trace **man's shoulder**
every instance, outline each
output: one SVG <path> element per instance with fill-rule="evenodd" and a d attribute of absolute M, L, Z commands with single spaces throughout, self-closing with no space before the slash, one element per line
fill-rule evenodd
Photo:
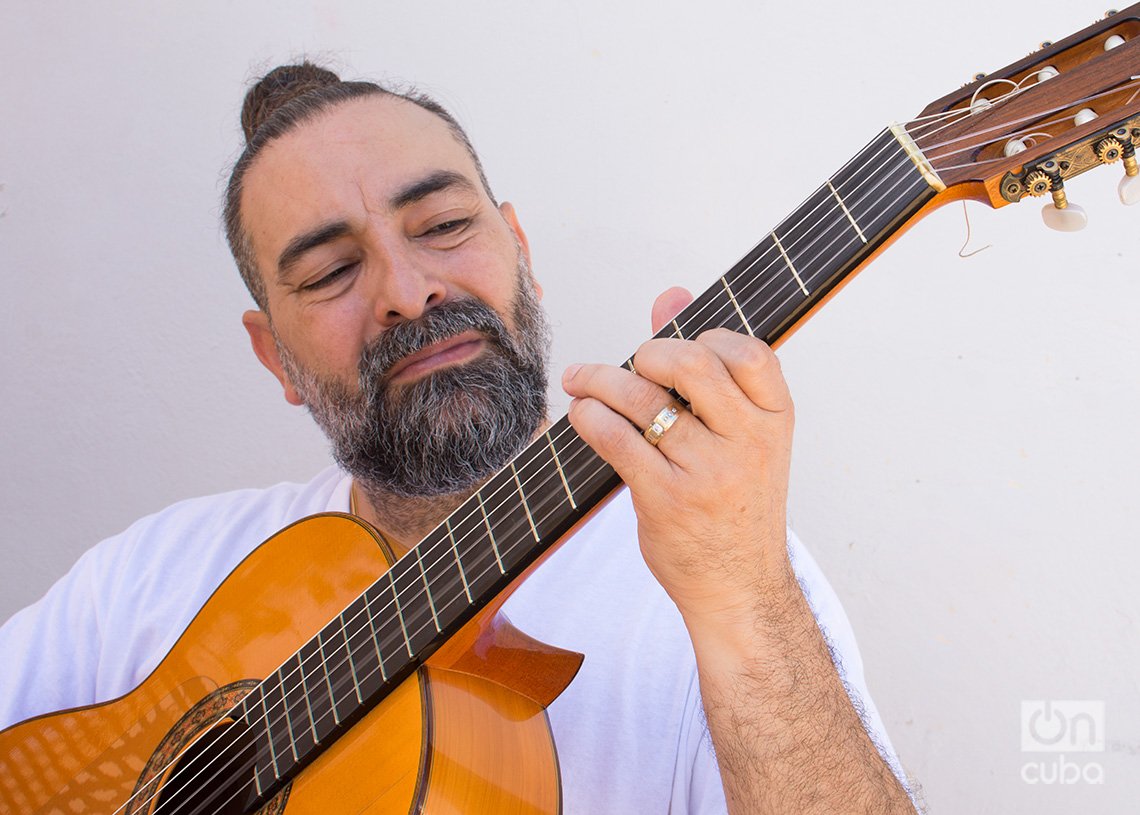
<path fill-rule="evenodd" d="M 270 487 L 240 489 L 186 499 L 139 519 L 117 537 L 129 537 L 154 530 L 182 530 L 194 534 L 240 526 L 265 527 L 268 535 L 303 517 L 325 511 L 347 511 L 350 479 L 333 465 L 320 472 L 308 482 L 281 482 Z"/>

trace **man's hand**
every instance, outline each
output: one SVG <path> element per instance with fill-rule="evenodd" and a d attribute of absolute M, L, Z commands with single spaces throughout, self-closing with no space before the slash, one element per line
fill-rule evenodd
<path fill-rule="evenodd" d="M 568 416 L 577 431 L 627 483 L 638 518 L 640 546 L 648 566 L 680 609 L 694 646 L 703 701 L 730 809 L 734 813 L 915 812 L 906 794 L 872 744 L 849 699 L 788 559 L 785 522 L 793 419 L 792 400 L 773 351 L 757 339 L 716 328 L 691 340 L 653 339 L 640 346 L 633 360 L 636 373 L 606 365 L 572 365 L 562 378 L 565 391 L 574 398 Z M 641 433 L 672 400 L 671 388 L 691 403 L 654 447 Z M 657 299 L 652 316 L 655 332 L 692 298 L 686 291 L 671 289 Z"/>
<path fill-rule="evenodd" d="M 623 368 L 601 365 L 574 366 L 562 380 L 567 393 L 575 398 L 568 415 L 579 434 L 611 464 L 629 487 L 638 517 L 641 546 L 648 565 L 690 622 L 717 623 L 722 615 L 749 614 L 765 581 L 787 577 L 785 513 L 793 421 L 792 403 L 775 354 L 759 340 L 717 328 L 691 341 L 658 338 L 642 344 L 634 357 L 635 374 Z M 671 400 L 670 387 L 691 403 L 654 448 L 640 433 Z M 692 297 L 676 288 L 659 297 L 654 316 L 655 331 Z"/>

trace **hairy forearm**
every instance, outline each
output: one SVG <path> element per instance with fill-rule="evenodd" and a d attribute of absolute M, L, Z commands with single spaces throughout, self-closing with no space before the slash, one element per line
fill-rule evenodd
<path fill-rule="evenodd" d="M 761 601 L 731 617 L 712 620 L 686 617 L 696 650 L 703 702 L 731 813 L 915 813 L 909 798 L 872 743 L 840 680 L 822 635 L 788 565 L 757 588 Z"/>

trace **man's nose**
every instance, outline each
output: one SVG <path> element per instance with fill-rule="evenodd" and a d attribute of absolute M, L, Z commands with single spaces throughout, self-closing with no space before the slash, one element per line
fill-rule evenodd
<path fill-rule="evenodd" d="M 417 319 L 429 310 L 444 302 L 447 295 L 447 285 L 438 273 L 426 267 L 424 263 L 411 252 L 396 250 L 385 253 L 384 262 L 380 264 L 374 309 L 377 321 L 385 327 L 404 321 Z"/>

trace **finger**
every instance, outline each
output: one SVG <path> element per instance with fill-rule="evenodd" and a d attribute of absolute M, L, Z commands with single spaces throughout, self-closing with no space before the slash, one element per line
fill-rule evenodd
<path fill-rule="evenodd" d="M 781 412 L 792 408 L 792 400 L 779 359 L 771 347 L 759 340 L 724 329 L 715 329 L 699 335 L 696 342 L 713 350 L 735 382 L 754 404 L 770 412 Z"/>
<path fill-rule="evenodd" d="M 639 375 L 667 388 L 673 389 L 688 401 L 693 414 L 719 435 L 729 435 L 730 430 L 749 420 L 749 412 L 756 409 L 732 377 L 713 349 L 699 343 L 671 338 L 649 340 L 640 347 L 634 357 L 634 365 Z"/>
<path fill-rule="evenodd" d="M 790 398 L 778 361 L 770 348 L 759 340 L 723 329 L 715 329 L 701 335 L 693 342 L 665 338 L 652 340 L 643 344 L 634 357 L 634 365 L 639 374 L 681 394 L 691 402 L 694 413 L 719 433 L 722 429 L 713 425 L 719 420 L 734 423 L 744 418 L 740 413 L 748 407 L 758 407 L 775 412 L 790 408 Z"/>
<path fill-rule="evenodd" d="M 586 434 L 597 433 L 599 446 L 594 448 L 608 460 L 611 446 L 614 454 L 621 454 L 627 444 L 651 459 L 654 455 L 651 444 L 642 436 L 643 432 L 674 399 L 661 386 L 622 368 L 604 365 L 582 365 L 569 368 L 562 384 L 567 393 L 584 403 L 597 402 L 617 418 L 617 423 L 612 422 L 592 405 L 578 408 L 578 416 L 588 418 L 579 432 L 593 447 L 594 443 Z M 708 430 L 687 411 L 682 410 L 658 444 L 658 452 L 684 468 L 691 463 L 692 453 L 699 450 L 698 442 L 708 438 Z M 632 431 L 632 436 L 626 433 L 622 423 Z M 596 419 L 596 426 L 589 422 Z"/>
<path fill-rule="evenodd" d="M 657 297 L 652 307 L 651 318 L 652 331 L 655 335 L 686 306 L 694 300 L 693 296 L 687 289 L 680 287 L 672 287 Z"/>

